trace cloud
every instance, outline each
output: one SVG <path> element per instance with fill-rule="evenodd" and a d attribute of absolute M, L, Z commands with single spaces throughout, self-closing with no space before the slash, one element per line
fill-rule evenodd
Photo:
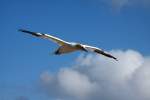
<path fill-rule="evenodd" d="M 123 51 L 121 50 L 115 50 L 110 52 L 120 60 L 117 62 L 111 59 L 97 55 L 90 54 L 88 55 L 80 55 L 75 61 L 74 65 L 70 67 L 62 68 L 56 73 L 51 73 L 47 71 L 43 72 L 40 77 L 42 88 L 43 90 L 50 98 L 62 100 L 101 100 L 99 99 L 106 100 L 138 100 L 149 100 L 150 98 L 150 94 L 149 96 L 150 90 L 150 58 L 142 56 L 139 52 L 132 50 Z"/>
<path fill-rule="evenodd" d="M 92 90 L 92 89 L 96 87 L 96 84 L 92 83 L 87 76 L 72 69 L 64 69 L 60 71 L 58 77 L 60 88 L 61 86 L 63 90 L 68 94 L 72 96 L 73 96 L 83 99 L 85 97 L 89 95 Z"/>
<path fill-rule="evenodd" d="M 110 6 L 115 10 L 120 10 L 125 7 L 137 6 L 144 7 L 149 7 L 150 3 L 150 0 L 96 0 L 102 2 Z"/>

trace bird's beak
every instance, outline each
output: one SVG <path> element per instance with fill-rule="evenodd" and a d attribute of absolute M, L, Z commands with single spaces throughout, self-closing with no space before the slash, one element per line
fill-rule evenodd
<path fill-rule="evenodd" d="M 82 46 L 82 50 L 86 52 L 88 52 L 88 50 L 83 47 Z"/>
<path fill-rule="evenodd" d="M 80 46 L 80 47 L 83 51 L 88 52 L 88 50 L 81 45 Z"/>

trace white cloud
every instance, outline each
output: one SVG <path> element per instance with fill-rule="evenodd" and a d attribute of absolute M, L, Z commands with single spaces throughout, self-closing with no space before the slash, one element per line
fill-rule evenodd
<path fill-rule="evenodd" d="M 45 92 L 51 97 L 55 98 L 55 99 L 59 98 L 65 100 L 101 100 L 99 99 L 108 100 L 140 100 L 149 100 L 150 98 L 150 94 L 149 96 L 150 90 L 150 59 L 147 57 L 143 57 L 139 52 L 131 50 L 124 51 L 119 50 L 115 50 L 110 52 L 120 60 L 117 62 L 111 59 L 97 55 L 91 55 L 93 54 L 85 55 L 81 55 L 76 59 L 75 63 L 72 67 L 62 68 L 61 68 L 59 72 L 55 74 L 48 73 L 47 71 L 42 73 L 41 76 L 41 81 Z"/>
<path fill-rule="evenodd" d="M 64 92 L 66 92 L 66 94 L 70 94 L 69 95 L 77 97 L 78 99 L 82 99 L 88 96 L 92 90 L 94 88 L 95 88 L 96 85 L 89 80 L 88 77 L 75 70 L 71 69 L 62 69 L 59 73 L 58 78 L 59 82 L 59 86 L 60 85 Z"/>
<path fill-rule="evenodd" d="M 150 76 L 149 78 L 150 74 L 150 58 L 148 58 L 144 61 L 146 62 L 138 69 L 137 70 L 132 77 L 133 81 L 132 80 L 133 83 L 132 84 L 135 89 L 136 90 L 138 95 L 139 95 L 143 98 L 149 100 L 150 98 L 150 94 L 149 96 L 150 92 Z"/>

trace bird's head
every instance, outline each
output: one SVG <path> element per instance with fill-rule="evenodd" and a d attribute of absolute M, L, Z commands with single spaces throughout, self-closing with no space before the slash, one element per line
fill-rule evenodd
<path fill-rule="evenodd" d="M 79 43 L 71 42 L 71 44 L 72 46 L 78 48 L 76 49 L 82 50 L 87 52 L 87 51 L 83 45 Z"/>
<path fill-rule="evenodd" d="M 84 51 L 88 52 L 86 48 L 81 44 L 80 43 L 76 43 L 76 47 Z"/>

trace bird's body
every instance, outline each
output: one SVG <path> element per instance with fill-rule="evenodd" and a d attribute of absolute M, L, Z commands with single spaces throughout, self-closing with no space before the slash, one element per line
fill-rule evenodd
<path fill-rule="evenodd" d="M 78 50 L 82 50 L 74 45 L 68 44 L 65 45 L 63 45 L 59 47 L 55 53 L 56 54 L 61 54 L 73 52 Z"/>
<path fill-rule="evenodd" d="M 59 45 L 59 47 L 54 53 L 57 55 L 68 53 L 73 52 L 79 50 L 88 52 L 89 51 L 104 55 L 104 56 L 115 59 L 116 60 L 118 59 L 116 58 L 110 54 L 105 52 L 99 48 L 87 45 L 85 45 L 78 43 L 72 42 L 68 42 L 61 39 L 48 34 L 45 34 L 34 32 L 29 31 L 21 29 L 19 31 L 31 34 L 31 35 L 42 38 L 51 40 Z"/>

